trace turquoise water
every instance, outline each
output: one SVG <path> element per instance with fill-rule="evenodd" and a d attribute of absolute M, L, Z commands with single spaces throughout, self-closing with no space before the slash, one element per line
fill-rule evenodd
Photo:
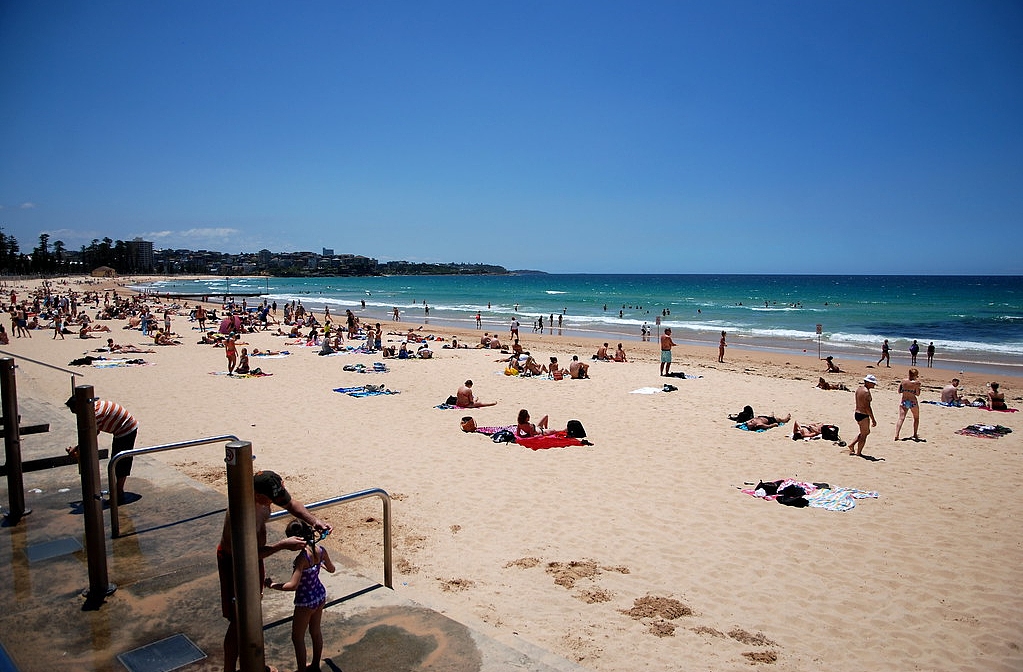
<path fill-rule="evenodd" d="M 883 338 L 891 340 L 894 363 L 906 358 L 911 340 L 918 339 L 922 353 L 932 340 L 937 350 L 936 362 L 1023 367 L 1023 276 L 817 276 L 795 275 L 631 275 L 553 274 L 512 276 L 419 276 L 342 278 L 210 278 L 193 281 L 169 280 L 150 285 L 150 291 L 177 293 L 258 293 L 279 304 L 294 300 L 316 309 L 330 304 L 332 312 L 360 309 L 364 299 L 367 314 L 383 317 L 398 307 L 404 320 L 425 321 L 424 301 L 430 307 L 429 322 L 472 327 L 478 310 L 487 329 L 504 331 L 513 315 L 519 316 L 524 335 L 535 318 L 563 315 L 563 333 L 637 340 L 644 322 L 655 328 L 656 317 L 673 330 L 676 340 L 716 345 L 719 332 L 725 330 L 731 346 L 817 353 L 816 324 L 822 326 L 821 353 L 862 359 L 877 358 Z"/>

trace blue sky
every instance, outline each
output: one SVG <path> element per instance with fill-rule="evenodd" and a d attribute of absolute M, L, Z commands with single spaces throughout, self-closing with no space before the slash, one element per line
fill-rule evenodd
<path fill-rule="evenodd" d="M 425 261 L 476 261 L 557 272 L 1023 273 L 1023 4 L 1016 0 L 700 2 L 260 2 L 0 0 L 0 225 L 29 251 L 43 231 L 75 250 L 97 237 L 152 239 L 156 246 L 237 251 L 321 250 Z"/>

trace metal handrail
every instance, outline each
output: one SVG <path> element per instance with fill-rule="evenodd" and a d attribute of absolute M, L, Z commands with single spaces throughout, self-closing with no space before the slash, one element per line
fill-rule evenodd
<path fill-rule="evenodd" d="M 383 527 L 384 547 L 384 585 L 393 590 L 392 555 L 391 499 L 388 493 L 380 488 L 373 488 L 304 505 L 307 510 L 312 510 L 367 498 L 375 496 L 380 498 L 383 504 L 383 515 L 384 523 Z M 270 514 L 270 521 L 291 515 L 286 511 L 278 511 Z"/>
<path fill-rule="evenodd" d="M 239 441 L 238 437 L 231 435 L 219 435 L 221 436 L 210 437 L 188 441 L 171 443 L 148 447 L 136 448 L 127 451 L 123 451 L 111 457 L 108 463 L 107 471 L 108 481 L 111 534 L 112 539 L 118 538 L 120 534 L 119 516 L 118 514 L 119 506 L 117 499 L 115 484 L 115 467 L 121 460 L 138 455 L 159 452 L 208 444 L 222 442 Z"/>

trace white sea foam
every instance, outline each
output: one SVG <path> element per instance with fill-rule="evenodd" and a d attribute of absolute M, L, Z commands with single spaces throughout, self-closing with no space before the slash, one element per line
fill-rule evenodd
<path fill-rule="evenodd" d="M 550 290 L 545 290 L 545 293 L 551 295 L 566 294 L 569 292 L 564 291 Z"/>

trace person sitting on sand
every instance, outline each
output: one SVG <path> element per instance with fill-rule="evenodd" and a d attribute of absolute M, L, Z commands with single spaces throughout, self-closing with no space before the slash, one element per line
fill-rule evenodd
<path fill-rule="evenodd" d="M 580 362 L 577 355 L 573 355 L 572 360 L 569 366 L 569 374 L 572 379 L 578 379 L 589 378 L 588 373 L 588 364 Z"/>
<path fill-rule="evenodd" d="M 518 357 L 517 367 L 516 367 L 521 373 L 525 373 L 531 375 L 541 375 L 543 368 L 538 364 L 534 358 L 527 354 L 523 354 Z"/>
<path fill-rule="evenodd" d="M 963 404 L 965 401 L 960 393 L 959 386 L 960 380 L 957 378 L 953 378 L 950 383 L 942 390 L 940 400 L 944 404 L 954 405 L 958 406 Z"/>
<path fill-rule="evenodd" d="M 162 346 L 173 345 L 180 345 L 179 341 L 172 340 L 168 335 L 161 331 L 157 331 L 154 335 L 154 344 Z"/>
<path fill-rule="evenodd" d="M 530 415 L 526 409 L 521 409 L 518 414 L 515 435 L 522 438 L 555 434 L 556 430 L 550 430 L 548 427 L 549 418 L 546 414 L 539 422 L 534 424 L 530 422 Z"/>
<path fill-rule="evenodd" d="M 759 415 L 745 422 L 746 428 L 752 431 L 771 429 L 789 421 L 792 414 L 787 414 L 784 418 L 780 418 L 772 414 L 773 415 Z"/>
<path fill-rule="evenodd" d="M 816 387 L 823 390 L 837 390 L 848 391 L 848 387 L 843 383 L 832 384 L 827 382 L 823 377 L 819 377 L 819 381 Z"/>
<path fill-rule="evenodd" d="M 604 342 L 598 349 L 593 358 L 599 361 L 610 361 L 611 357 L 607 351 L 608 347 L 608 343 Z"/>
<path fill-rule="evenodd" d="M 502 347 L 501 343 L 498 337 L 495 334 L 490 340 L 489 349 L 495 349 L 500 350 Z"/>
<path fill-rule="evenodd" d="M 429 348 L 428 344 L 424 343 L 417 350 L 416 356 L 421 359 L 428 359 L 432 358 L 433 352 L 431 348 Z"/>
<path fill-rule="evenodd" d="M 988 398 L 988 407 L 994 410 L 1007 410 L 1007 406 L 1005 400 L 1004 393 L 999 391 L 999 384 L 996 382 L 989 383 Z"/>
<path fill-rule="evenodd" d="M 616 351 L 614 357 L 614 362 L 627 362 L 626 354 L 621 343 L 619 343 Z"/>
<path fill-rule="evenodd" d="M 827 364 L 826 372 L 831 373 L 844 373 L 834 362 L 832 356 L 827 356 L 826 359 L 826 366 Z"/>
<path fill-rule="evenodd" d="M 317 354 L 321 356 L 332 354 L 334 350 L 328 338 L 324 338 L 322 342 L 320 350 Z"/>
<path fill-rule="evenodd" d="M 490 346 L 491 339 L 488 332 L 485 332 L 483 336 L 481 337 L 480 342 L 480 347 L 485 348 L 489 348 Z M 411 334 L 411 329 L 410 332 Z"/>
<path fill-rule="evenodd" d="M 497 402 L 484 403 L 475 398 L 472 390 L 473 382 L 471 379 L 464 382 L 463 386 L 459 387 L 456 393 L 456 405 L 465 408 L 479 408 L 493 406 L 497 404 Z"/>
<path fill-rule="evenodd" d="M 79 339 L 85 339 L 94 338 L 89 334 L 90 330 L 86 324 L 83 324 L 80 329 L 79 334 Z"/>
<path fill-rule="evenodd" d="M 566 374 L 570 374 L 568 370 L 560 368 L 557 357 L 551 356 L 549 365 L 541 368 L 541 373 L 548 373 L 556 380 L 561 380 Z"/>
<path fill-rule="evenodd" d="M 239 361 L 234 373 L 241 374 L 246 374 L 250 372 L 249 359 L 247 348 L 242 347 Z"/>

